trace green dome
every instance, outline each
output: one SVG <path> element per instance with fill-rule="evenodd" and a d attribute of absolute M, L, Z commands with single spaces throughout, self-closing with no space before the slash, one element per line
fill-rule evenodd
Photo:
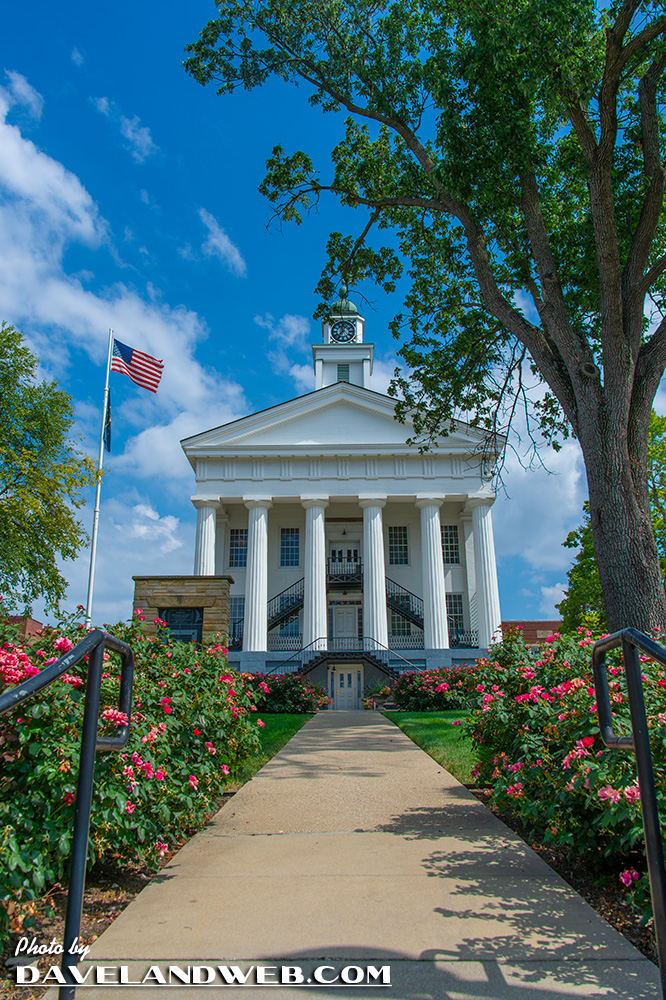
<path fill-rule="evenodd" d="M 358 315 L 358 310 L 355 304 L 347 299 L 348 289 L 344 283 L 340 288 L 340 299 L 334 303 L 331 308 L 331 315 Z"/>

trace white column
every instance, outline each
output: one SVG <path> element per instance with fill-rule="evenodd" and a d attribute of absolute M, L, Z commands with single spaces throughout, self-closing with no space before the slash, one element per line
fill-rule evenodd
<path fill-rule="evenodd" d="M 328 505 L 328 500 L 319 498 L 301 500 L 302 505 L 306 512 L 305 520 L 304 589 L 303 646 L 313 644 L 312 649 L 326 649 L 328 628 L 327 617 L 325 523 L 325 510 Z"/>
<path fill-rule="evenodd" d="M 479 647 L 488 647 L 491 640 L 501 627 L 501 619 L 491 509 L 492 500 L 471 499 L 466 506 L 472 509 L 472 515 L 478 615 Z"/>
<path fill-rule="evenodd" d="M 248 529 L 248 543 L 243 651 L 265 651 L 267 647 L 268 556 L 268 510 L 272 505 L 271 500 L 249 500 L 244 503 L 249 510 Z"/>
<path fill-rule="evenodd" d="M 197 520 L 195 542 L 194 567 L 193 571 L 195 576 L 215 575 L 216 520 L 217 509 L 221 506 L 218 501 L 211 499 L 201 499 L 193 498 L 192 502 L 197 509 Z"/>
<path fill-rule="evenodd" d="M 463 531 L 466 575 L 466 585 L 469 613 L 469 628 L 472 633 L 478 633 L 477 593 L 474 554 L 474 538 L 471 511 L 469 514 L 463 513 L 460 517 Z"/>
<path fill-rule="evenodd" d="M 449 649 L 449 643 L 440 519 L 439 509 L 443 503 L 442 499 L 424 498 L 416 501 L 416 505 L 420 510 L 424 621 L 424 645 L 426 649 Z"/>
<path fill-rule="evenodd" d="M 386 596 L 386 583 L 382 510 L 386 503 L 386 499 L 367 498 L 358 500 L 363 512 L 363 632 L 367 647 L 372 648 L 373 639 L 384 647 L 388 646 L 388 634 Z"/>

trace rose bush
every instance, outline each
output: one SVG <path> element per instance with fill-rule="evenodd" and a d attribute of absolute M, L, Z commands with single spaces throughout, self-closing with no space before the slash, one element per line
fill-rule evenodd
<path fill-rule="evenodd" d="M 224 648 L 219 642 L 204 646 L 173 641 L 158 621 L 158 635 L 147 638 L 138 614 L 132 622 L 109 627 L 109 632 L 130 643 L 136 658 L 130 739 L 122 752 L 97 753 L 88 861 L 108 858 L 158 860 L 176 840 L 200 827 L 219 799 L 229 771 L 260 746 L 254 694 L 244 678 L 227 667 Z M 0 752 L 3 764 L 0 786 L 0 902 L 29 900 L 65 876 L 72 832 L 81 727 L 86 683 L 86 663 L 80 664 L 33 698 L 0 719 Z M 0 618 L 0 690 L 13 686 L 62 655 L 86 633 L 76 615 L 56 629 L 45 629 L 36 640 L 20 641 L 15 630 Z M 113 736 L 124 717 L 117 711 L 120 659 L 106 652 L 101 699 L 100 733 Z M 0 921 L 6 921 L 5 909 L 0 908 Z"/>
<path fill-rule="evenodd" d="M 314 713 L 319 709 L 327 706 L 330 700 L 324 690 L 310 681 L 306 675 L 296 672 L 283 675 L 271 674 L 244 674 L 243 676 L 253 691 L 257 709 L 266 713 Z"/>
<path fill-rule="evenodd" d="M 472 693 L 477 701 L 465 728 L 479 750 L 478 780 L 491 785 L 493 799 L 500 807 L 508 807 L 537 841 L 566 848 L 574 854 L 591 848 L 620 870 L 620 877 L 648 918 L 650 911 L 649 885 L 645 869 L 643 830 L 634 753 L 606 750 L 600 738 L 590 651 L 596 637 L 583 626 L 570 635 L 555 634 L 537 647 L 527 647 L 519 630 L 512 632 L 500 643 L 491 648 L 487 659 L 478 661 L 478 681 Z M 666 829 L 666 668 L 641 656 L 645 699 L 650 730 L 662 829 Z M 614 729 L 619 736 L 631 733 L 628 701 L 620 652 L 607 656 Z"/>
<path fill-rule="evenodd" d="M 475 664 L 465 664 L 447 668 L 443 668 L 418 672 L 404 672 L 391 688 L 391 695 L 398 709 L 404 711 L 440 711 L 470 707 L 474 701 L 473 691 L 477 680 L 477 668 Z"/>

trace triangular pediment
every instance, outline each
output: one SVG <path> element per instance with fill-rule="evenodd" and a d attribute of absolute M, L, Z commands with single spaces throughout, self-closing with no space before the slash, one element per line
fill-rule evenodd
<path fill-rule="evenodd" d="M 407 448 L 406 441 L 413 433 L 411 422 L 399 423 L 394 416 L 395 401 L 390 397 L 348 383 L 338 383 L 183 440 L 181 444 L 187 455 L 194 457 L 221 455 L 238 450 L 253 452 L 265 449 L 275 453 L 303 452 L 334 449 L 339 452 L 366 446 L 403 450 Z M 482 442 L 482 434 L 462 423 L 454 433 L 442 439 L 440 450 L 469 453 L 477 450 Z"/>

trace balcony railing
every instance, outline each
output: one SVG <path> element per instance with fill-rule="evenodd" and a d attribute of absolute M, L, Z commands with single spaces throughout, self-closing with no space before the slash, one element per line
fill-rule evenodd
<path fill-rule="evenodd" d="M 452 631 L 449 627 L 449 648 L 473 648 L 479 648 L 478 631 Z"/>
<path fill-rule="evenodd" d="M 273 634 L 269 633 L 267 638 L 268 642 L 268 651 L 292 651 L 301 649 L 303 644 L 303 636 L 299 633 L 290 635 L 282 634 Z"/>
<path fill-rule="evenodd" d="M 388 639 L 388 643 L 391 649 L 424 649 L 424 636 L 422 631 L 418 630 L 414 630 L 409 634 L 389 634 Z"/>
<path fill-rule="evenodd" d="M 361 560 L 340 560 L 329 558 L 327 561 L 327 584 L 329 588 L 338 589 L 355 585 L 360 589 L 363 578 Z"/>

